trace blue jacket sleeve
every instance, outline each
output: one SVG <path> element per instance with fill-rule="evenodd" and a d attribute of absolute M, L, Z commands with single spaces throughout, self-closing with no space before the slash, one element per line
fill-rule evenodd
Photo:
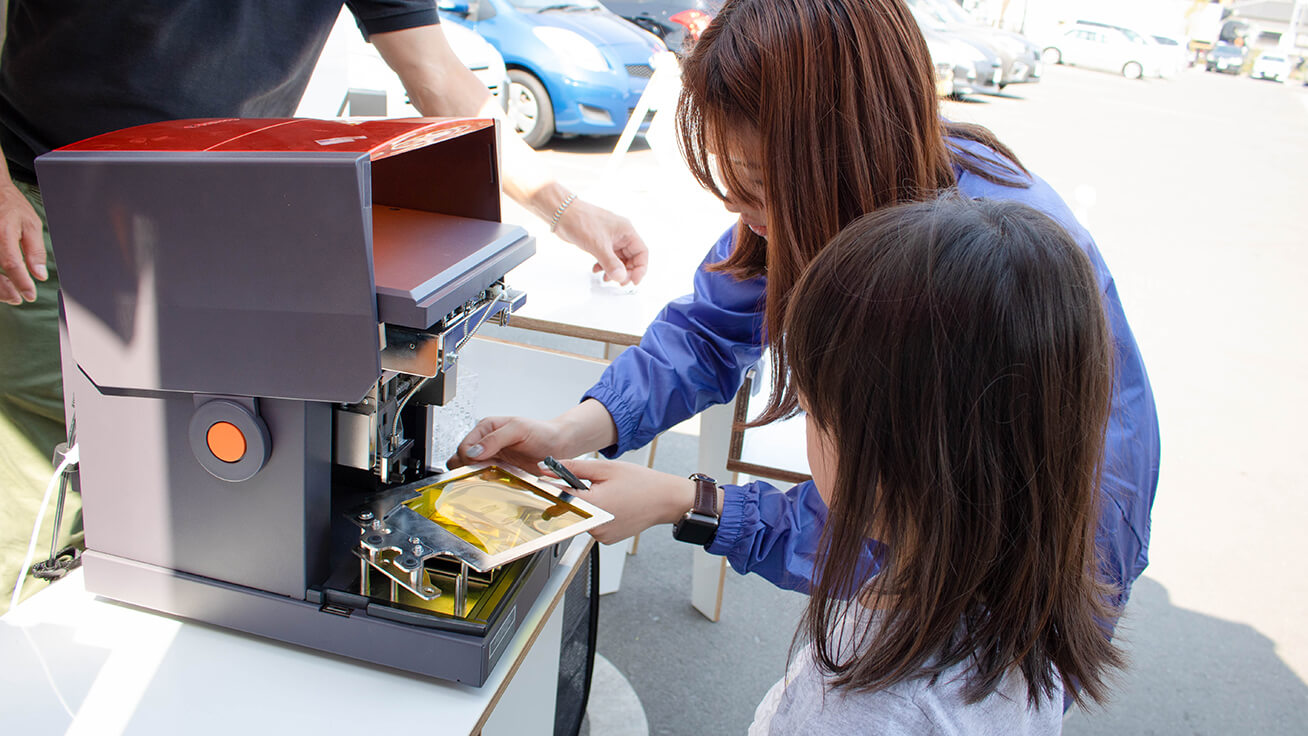
<path fill-rule="evenodd" d="M 781 588 L 808 593 L 817 572 L 818 548 L 828 511 L 812 481 L 801 483 L 784 492 L 761 480 L 740 486 L 723 485 L 723 509 L 715 539 L 707 548 L 708 552 L 725 556 L 733 569 L 742 574 L 755 573 Z M 859 564 L 865 568 L 864 577 L 870 577 L 876 570 L 875 552 L 879 543 L 870 539 Z"/>
<path fill-rule="evenodd" d="M 746 370 L 759 360 L 763 349 L 763 305 L 765 281 L 761 278 L 740 281 L 724 273 L 707 271 L 706 266 L 726 259 L 734 245 L 733 228 L 721 237 L 694 274 L 693 293 L 669 303 L 646 330 L 640 344 L 623 351 L 585 396 L 603 402 L 618 428 L 618 443 L 602 451 L 608 458 L 642 446 L 663 431 L 713 405 L 730 401 L 741 384 Z"/>
<path fill-rule="evenodd" d="M 742 574 L 754 572 L 780 587 L 807 593 L 815 572 L 816 551 L 826 517 L 826 508 L 812 481 L 799 484 L 785 493 L 761 480 L 741 486 L 723 486 L 723 508 L 716 537 L 707 549 L 711 554 L 725 555 L 734 570 Z"/>

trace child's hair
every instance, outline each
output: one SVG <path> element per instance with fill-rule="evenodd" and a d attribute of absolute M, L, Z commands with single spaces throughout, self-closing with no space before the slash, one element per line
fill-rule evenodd
<path fill-rule="evenodd" d="M 847 226 L 807 268 L 786 314 L 783 347 L 793 372 L 791 389 L 835 448 L 836 467 L 820 560 L 802 630 L 814 640 L 818 660 L 837 686 L 872 691 L 924 674 L 932 677 L 961 662 L 975 661 L 964 693 L 971 703 L 991 694 L 1009 671 L 1021 670 L 1032 702 L 1053 692 L 1058 677 L 1079 702 L 1104 699 L 1110 670 L 1124 663 L 1103 625 L 1113 618 L 1109 587 L 1099 574 L 1094 535 L 1100 508 L 1098 481 L 1111 393 L 1112 349 L 1098 289 L 1088 258 L 1058 223 L 1025 205 L 946 196 L 877 211 Z M 877 612 L 876 620 L 860 629 L 853 651 L 833 638 L 833 631 L 859 604 Z M 877 550 L 880 572 L 870 580 L 857 560 L 872 538 L 885 541 Z"/>
<path fill-rule="evenodd" d="M 932 61 L 922 33 L 902 0 L 727 0 L 682 65 L 683 90 L 677 113 L 680 146 L 697 181 L 722 199 L 728 194 L 714 181 L 715 152 L 727 191 L 749 204 L 753 176 L 738 168 L 729 153 L 739 131 L 756 131 L 761 142 L 762 187 L 769 218 L 767 240 L 739 227 L 732 255 L 714 268 L 745 278 L 767 274 L 765 317 L 774 360 L 783 361 L 778 330 L 791 289 L 806 265 L 843 227 L 865 213 L 898 203 L 928 199 L 956 183 L 955 167 L 995 182 L 1028 187 L 1030 179 L 1013 154 L 982 127 L 947 123 L 940 118 Z M 974 141 L 998 153 L 992 161 L 951 146 L 947 138 Z M 784 381 L 788 371 L 781 362 L 772 373 L 776 381 Z"/>

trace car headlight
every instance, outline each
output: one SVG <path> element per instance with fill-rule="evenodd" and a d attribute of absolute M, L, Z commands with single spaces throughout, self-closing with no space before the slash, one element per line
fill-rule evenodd
<path fill-rule="evenodd" d="M 608 71 L 612 68 L 603 53 L 592 43 L 574 31 L 556 27 L 538 26 L 532 29 L 533 34 L 561 58 L 582 69 L 601 72 Z"/>

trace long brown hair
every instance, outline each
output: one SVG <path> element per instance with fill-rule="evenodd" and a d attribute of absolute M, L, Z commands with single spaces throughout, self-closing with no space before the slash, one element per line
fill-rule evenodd
<path fill-rule="evenodd" d="M 1110 404 L 1113 350 L 1090 260 L 1056 222 L 1023 204 L 971 200 L 948 193 L 936 200 L 879 210 L 851 224 L 813 261 L 797 284 L 784 324 L 783 348 L 793 373 L 791 388 L 834 448 L 836 465 L 818 570 L 801 630 L 814 640 L 818 660 L 839 688 L 878 689 L 915 677 L 936 675 L 963 661 L 972 665 L 964 692 L 970 703 L 993 693 L 1008 672 L 1021 671 L 1032 703 L 1052 693 L 1058 677 L 1079 702 L 1105 698 L 1109 672 L 1124 662 L 1102 625 L 1116 614 L 1108 608 L 1111 591 L 1099 573 L 1094 534 L 1099 513 L 1099 471 Z M 852 650 L 833 635 L 860 605 L 877 612 L 876 621 L 857 628 Z M 873 536 L 880 538 L 879 573 L 868 582 L 859 555 Z"/>
<path fill-rule="evenodd" d="M 737 229 L 733 254 L 713 268 L 744 278 L 767 275 L 764 323 L 774 349 L 779 343 L 778 326 L 794 282 L 811 259 L 842 228 L 858 216 L 892 204 L 929 198 L 956 183 L 954 165 L 994 182 L 1026 187 L 1025 173 L 1012 153 L 980 126 L 947 124 L 940 118 L 930 57 L 922 33 L 902 0 L 727 0 L 684 62 L 677 120 L 680 146 L 693 174 L 703 186 L 725 200 L 728 192 L 752 205 L 750 176 L 728 155 L 740 131 L 758 132 L 769 237 L 765 240 L 743 227 Z M 979 143 L 997 153 L 994 159 L 981 158 L 952 145 L 946 137 Z M 775 394 L 787 378 L 783 355 L 773 349 Z M 766 413 L 760 422 L 770 421 L 794 406 Z M 714 180 L 715 168 L 720 169 L 725 190 Z"/>

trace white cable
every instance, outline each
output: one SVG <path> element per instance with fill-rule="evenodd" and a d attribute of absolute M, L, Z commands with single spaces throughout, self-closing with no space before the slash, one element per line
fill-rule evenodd
<path fill-rule="evenodd" d="M 33 560 L 41 528 L 44 521 L 44 514 L 54 490 L 64 473 L 73 465 L 77 464 L 79 455 L 79 444 L 74 444 L 68 451 L 63 460 L 55 471 L 47 487 L 36 516 L 26 556 L 22 565 L 18 572 L 18 576 L 10 603 L 11 610 L 18 604 L 27 572 Z"/>

